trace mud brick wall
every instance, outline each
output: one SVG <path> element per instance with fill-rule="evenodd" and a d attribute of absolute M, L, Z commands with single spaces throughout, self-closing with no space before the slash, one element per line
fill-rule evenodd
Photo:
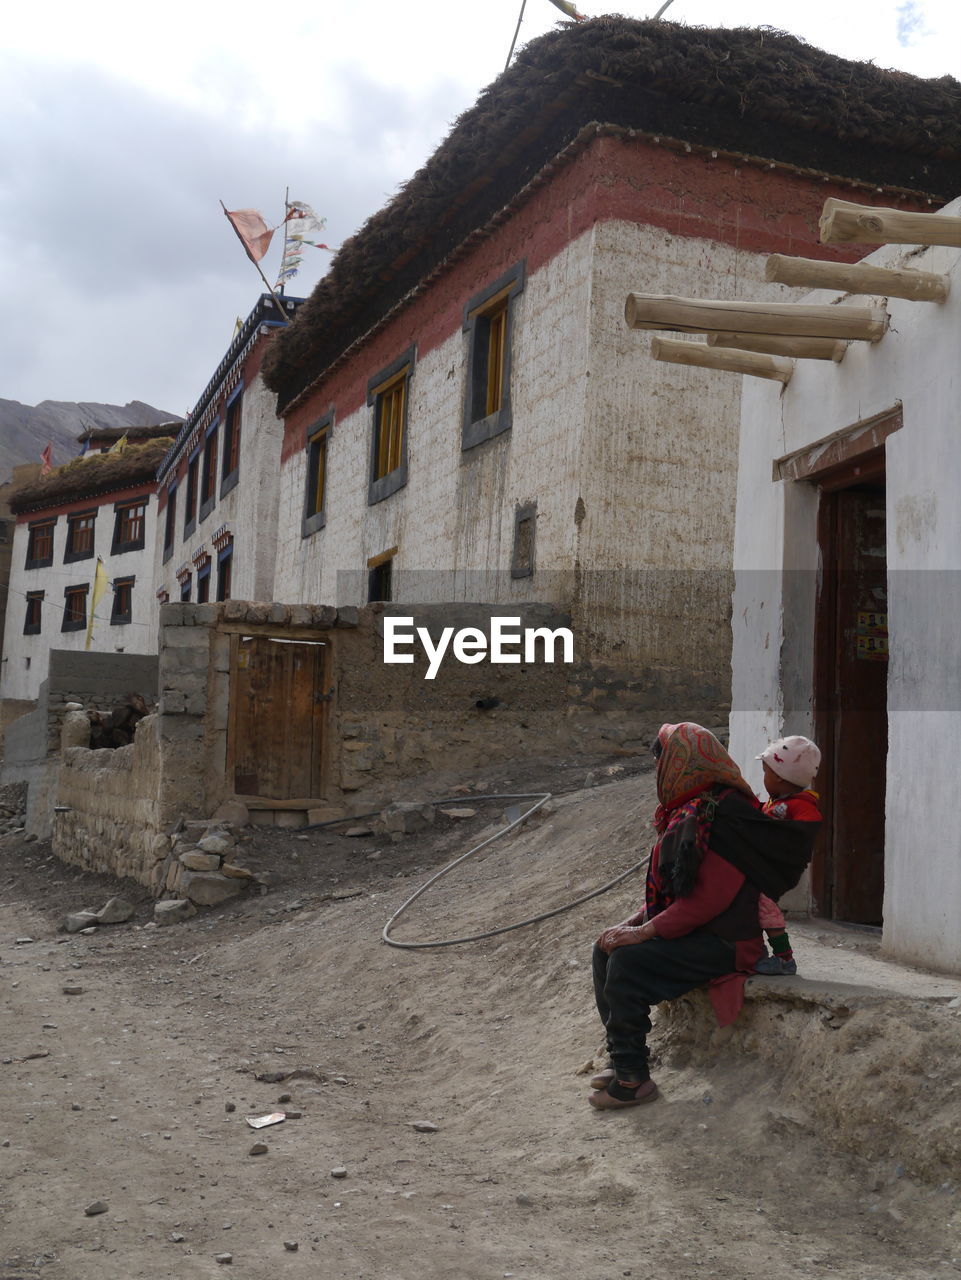
<path fill-rule="evenodd" d="M 53 850 L 61 860 L 94 871 L 128 877 L 149 885 L 151 869 L 169 852 L 169 839 L 162 833 L 172 817 L 163 802 L 160 718 L 152 714 L 138 724 L 133 744 L 122 748 L 93 750 L 81 745 L 71 745 L 73 739 L 86 733 L 84 713 L 68 713 L 63 732 L 64 741 L 59 781 L 59 810 L 54 817 Z"/>

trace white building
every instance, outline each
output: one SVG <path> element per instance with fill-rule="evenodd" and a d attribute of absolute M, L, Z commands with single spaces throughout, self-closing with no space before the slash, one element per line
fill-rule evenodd
<path fill-rule="evenodd" d="M 16 515 L 0 684 L 0 702 L 22 703 L 34 701 L 47 674 L 49 649 L 82 650 L 88 647 L 88 627 L 93 614 L 89 645 L 92 651 L 148 654 L 157 652 L 157 611 L 152 582 L 156 519 L 156 469 L 179 425 L 175 422 L 154 428 L 88 433 L 86 454 L 17 490 L 9 501 Z M 108 586 L 94 608 L 97 561 L 102 559 Z M 127 446 L 118 454 L 101 452 L 126 434 Z"/>
<path fill-rule="evenodd" d="M 276 396 L 264 387 L 259 368 L 271 333 L 282 323 L 272 298 L 263 294 L 235 337 L 159 468 L 159 524 L 152 570 L 158 600 L 206 602 L 229 599 L 273 600 L 276 550 L 277 496 L 282 426 L 276 415 Z M 300 301 L 291 297 L 283 300 L 288 316 L 292 315 Z"/>
<path fill-rule="evenodd" d="M 893 957 L 943 970 L 961 972 L 961 828 L 956 812 L 961 753 L 961 324 L 961 250 L 888 244 L 864 260 L 876 266 L 937 272 L 951 283 L 944 303 L 850 297 L 822 289 L 804 301 L 884 306 L 891 324 L 880 343 L 851 343 L 842 362 L 801 360 L 782 395 L 776 385 L 747 378 L 743 394 L 735 550 L 732 754 L 748 763 L 771 739 L 792 731 L 815 737 L 825 753 L 818 786 L 827 818 L 809 881 L 791 901 L 820 915 L 883 928 L 883 948 Z M 944 211 L 961 217 L 961 199 Z"/>
<path fill-rule="evenodd" d="M 268 353 L 264 369 L 285 416 L 275 594 L 281 600 L 353 604 L 371 601 L 549 601 L 571 615 L 583 679 L 569 694 L 611 714 L 720 715 L 729 706 L 730 582 L 740 385 L 729 378 L 654 363 L 648 336 L 626 329 L 623 306 L 628 291 L 764 300 L 783 292 L 763 280 L 764 255 L 772 251 L 853 260 L 864 246 L 818 247 L 815 224 L 825 195 L 923 208 L 942 177 L 935 161 L 920 164 L 900 123 L 922 82 L 831 57 L 773 32 L 708 31 L 608 17 L 570 26 L 534 42 L 462 118 L 422 170 L 338 252 L 325 279 Z M 886 97 L 873 135 L 856 143 L 843 123 L 853 103 L 874 98 L 882 80 Z"/>

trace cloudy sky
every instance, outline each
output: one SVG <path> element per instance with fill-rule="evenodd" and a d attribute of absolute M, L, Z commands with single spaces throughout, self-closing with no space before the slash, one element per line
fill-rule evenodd
<path fill-rule="evenodd" d="M 282 217 L 285 188 L 328 218 L 323 239 L 335 246 L 381 205 L 441 141 L 451 122 L 503 68 L 520 10 L 520 0 L 353 0 L 272 7 L 243 0 L 170 0 L 151 11 L 114 0 L 49 0 L 42 6 L 17 4 L 6 14 L 0 68 L 0 281 L 3 294 L 0 397 L 33 404 L 45 399 L 123 402 L 136 398 L 179 414 L 190 409 L 229 344 L 236 316 L 248 314 L 261 286 L 218 206 L 259 208 L 272 225 Z M 961 7 L 953 0 L 824 0 L 674 0 L 667 17 L 699 25 L 767 25 L 789 31 L 833 52 L 926 76 L 961 75 Z M 561 16 L 548 0 L 527 0 L 520 43 L 548 31 Z M 578 0 L 589 17 L 612 10 L 636 17 L 652 16 L 661 0 Z M 287 292 L 305 295 L 326 269 L 328 254 L 308 249 L 312 260 Z M 279 239 L 264 264 L 269 274 L 278 270 Z"/>

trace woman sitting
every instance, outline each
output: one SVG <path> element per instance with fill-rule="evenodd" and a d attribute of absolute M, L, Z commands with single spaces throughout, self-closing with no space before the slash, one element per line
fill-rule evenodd
<path fill-rule="evenodd" d="M 758 916 L 759 893 L 775 899 L 797 883 L 810 858 L 813 841 L 811 825 L 767 818 L 739 769 L 715 736 L 699 725 L 687 722 L 662 726 L 656 742 L 658 806 L 654 820 L 658 838 L 651 854 L 643 908 L 624 922 L 602 932 L 594 948 L 593 967 L 596 1004 L 604 1025 L 612 1067 L 592 1078 L 591 1105 L 599 1109 L 628 1107 L 653 1100 L 658 1093 L 648 1071 L 648 1038 L 651 1006 L 710 982 L 710 995 L 721 1026 L 733 1021 L 742 1004 L 744 980 L 764 951 Z"/>

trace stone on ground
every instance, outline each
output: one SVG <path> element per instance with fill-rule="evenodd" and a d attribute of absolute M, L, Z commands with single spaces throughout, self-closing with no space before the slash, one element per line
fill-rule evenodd
<path fill-rule="evenodd" d="M 167 925 L 186 920 L 197 914 L 196 909 L 192 903 L 185 899 L 174 899 L 157 902 L 154 908 L 154 920 L 157 925 Z"/>

